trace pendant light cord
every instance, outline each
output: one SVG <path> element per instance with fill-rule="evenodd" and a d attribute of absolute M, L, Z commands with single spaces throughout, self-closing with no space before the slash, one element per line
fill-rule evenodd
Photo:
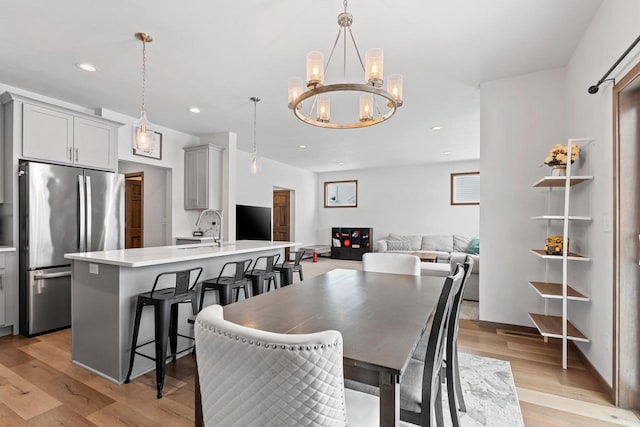
<path fill-rule="evenodd" d="M 146 42 L 143 37 L 142 43 L 143 45 L 143 50 L 142 71 L 142 93 L 141 100 L 142 98 L 141 111 L 144 112 L 145 110 L 145 97 L 146 75 Z"/>

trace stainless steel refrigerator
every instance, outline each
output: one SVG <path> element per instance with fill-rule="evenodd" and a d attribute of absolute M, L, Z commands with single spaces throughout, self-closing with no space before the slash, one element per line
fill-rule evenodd
<path fill-rule="evenodd" d="M 63 257 L 65 253 L 122 249 L 124 240 L 124 175 L 74 167 L 23 161 L 19 167 L 20 257 L 20 333 L 27 335 L 33 335 L 70 326 L 71 318 L 71 262 Z"/>

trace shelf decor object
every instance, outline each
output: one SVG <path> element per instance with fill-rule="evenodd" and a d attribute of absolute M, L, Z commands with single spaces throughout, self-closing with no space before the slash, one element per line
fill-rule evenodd
<path fill-rule="evenodd" d="M 290 78 L 288 86 L 288 106 L 300 120 L 308 124 L 320 127 L 338 129 L 360 128 L 378 124 L 390 118 L 403 103 L 403 80 L 401 75 L 397 74 L 389 76 L 386 89 L 383 88 L 383 50 L 376 48 L 367 50 L 364 62 L 351 29 L 353 17 L 347 10 L 347 0 L 343 0 L 344 11 L 338 15 L 338 33 L 326 63 L 324 61 L 324 55 L 318 51 L 312 51 L 307 54 L 306 63 L 307 90 L 303 91 L 302 79 L 298 78 Z M 343 40 L 343 83 L 325 84 L 325 75 L 341 36 Z M 351 40 L 359 63 L 364 73 L 364 83 L 353 83 L 347 82 L 346 72 L 347 68 L 347 39 Z M 331 103 L 330 94 L 335 94 L 340 101 L 347 104 L 346 111 L 352 106 L 352 115 L 346 113 L 341 117 L 331 116 Z"/>
<path fill-rule="evenodd" d="M 588 302 L 590 298 L 568 284 L 568 271 L 569 261 L 576 261 L 586 262 L 591 261 L 589 257 L 569 251 L 569 223 L 573 221 L 585 222 L 593 219 L 588 216 L 570 215 L 571 190 L 573 186 L 593 180 L 593 176 L 572 175 L 572 164 L 577 160 L 581 149 L 579 144 L 590 143 L 591 139 L 569 139 L 567 146 L 559 144 L 550 150 L 549 156 L 545 159 L 545 163 L 555 169 L 552 173 L 562 172 L 561 176 L 555 175 L 543 177 L 532 186 L 540 188 L 547 188 L 549 193 L 549 206 L 551 206 L 551 195 L 554 188 L 561 189 L 564 193 L 563 215 L 549 214 L 531 217 L 535 220 L 547 220 L 547 236 L 560 233 L 552 232 L 552 223 L 562 222 L 562 236 L 556 236 L 558 241 L 568 242 L 562 246 L 561 252 L 549 254 L 543 249 L 530 249 L 531 253 L 547 261 L 545 276 L 549 274 L 549 269 L 554 267 L 553 261 L 562 261 L 562 282 L 538 281 L 529 281 L 529 284 L 545 302 L 545 314 L 529 313 L 529 317 L 545 340 L 549 338 L 557 338 L 562 340 L 562 363 L 563 369 L 567 369 L 567 359 L 568 341 L 589 342 L 589 338 L 568 320 L 568 301 L 583 302 Z M 549 314 L 549 301 L 558 300 L 562 302 L 562 312 L 560 316 Z"/>
<path fill-rule="evenodd" d="M 139 119 L 134 124 L 134 130 L 135 134 L 134 139 L 134 148 L 139 151 L 150 153 L 154 150 L 154 143 L 153 132 L 150 127 L 150 124 L 147 118 L 145 106 L 146 72 L 146 44 L 152 42 L 152 38 L 148 33 L 135 33 L 135 37 L 142 42 L 142 84 L 141 107 L 141 114 Z"/>

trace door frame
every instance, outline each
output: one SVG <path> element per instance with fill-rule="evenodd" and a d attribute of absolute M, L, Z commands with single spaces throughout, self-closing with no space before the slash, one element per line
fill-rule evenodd
<path fill-rule="evenodd" d="M 630 325 L 621 318 L 621 301 L 630 300 L 631 297 L 637 298 L 637 293 L 620 287 L 620 246 L 621 242 L 620 235 L 620 184 L 619 180 L 620 172 L 619 110 L 620 94 L 635 80 L 640 78 L 640 61 L 613 87 L 612 95 L 613 119 L 613 252 L 613 305 L 612 358 L 612 382 L 613 402 L 615 406 L 629 407 L 631 400 L 640 401 L 640 391 L 631 390 L 620 382 L 620 372 L 621 368 L 620 357 L 620 340 L 623 333 L 628 334 L 629 326 L 635 326 L 636 330 L 634 335 L 638 336 L 638 325 Z M 636 360 L 635 374 L 638 374 L 638 360 Z M 621 369 L 627 369 L 626 365 Z M 636 410 L 640 408 L 631 408 Z"/>
<path fill-rule="evenodd" d="M 140 171 L 138 172 L 128 173 L 124 174 L 125 178 L 125 205 L 126 203 L 126 183 L 127 179 L 136 178 L 140 177 L 141 185 L 141 210 L 140 227 L 141 229 L 140 234 L 140 238 L 142 243 L 142 247 L 144 247 L 144 186 L 144 171 Z M 126 222 L 125 224 L 125 246 L 126 244 Z M 126 220 L 126 205 L 125 207 L 125 222 Z"/>

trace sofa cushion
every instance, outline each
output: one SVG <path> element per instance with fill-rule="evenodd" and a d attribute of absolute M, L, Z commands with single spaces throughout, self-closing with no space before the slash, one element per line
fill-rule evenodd
<path fill-rule="evenodd" d="M 422 237 L 421 250 L 434 251 L 453 252 L 453 239 L 452 235 L 426 235 Z"/>
<path fill-rule="evenodd" d="M 453 251 L 460 252 L 467 252 L 468 247 L 472 240 L 472 238 L 454 234 L 453 237 Z"/>
<path fill-rule="evenodd" d="M 390 233 L 388 239 L 389 240 L 409 240 L 411 243 L 411 249 L 416 251 L 421 249 L 422 236 L 418 235 L 401 235 L 394 233 Z"/>
<path fill-rule="evenodd" d="M 388 240 L 387 243 L 387 250 L 390 251 L 407 251 L 412 250 L 411 243 L 409 240 Z"/>

